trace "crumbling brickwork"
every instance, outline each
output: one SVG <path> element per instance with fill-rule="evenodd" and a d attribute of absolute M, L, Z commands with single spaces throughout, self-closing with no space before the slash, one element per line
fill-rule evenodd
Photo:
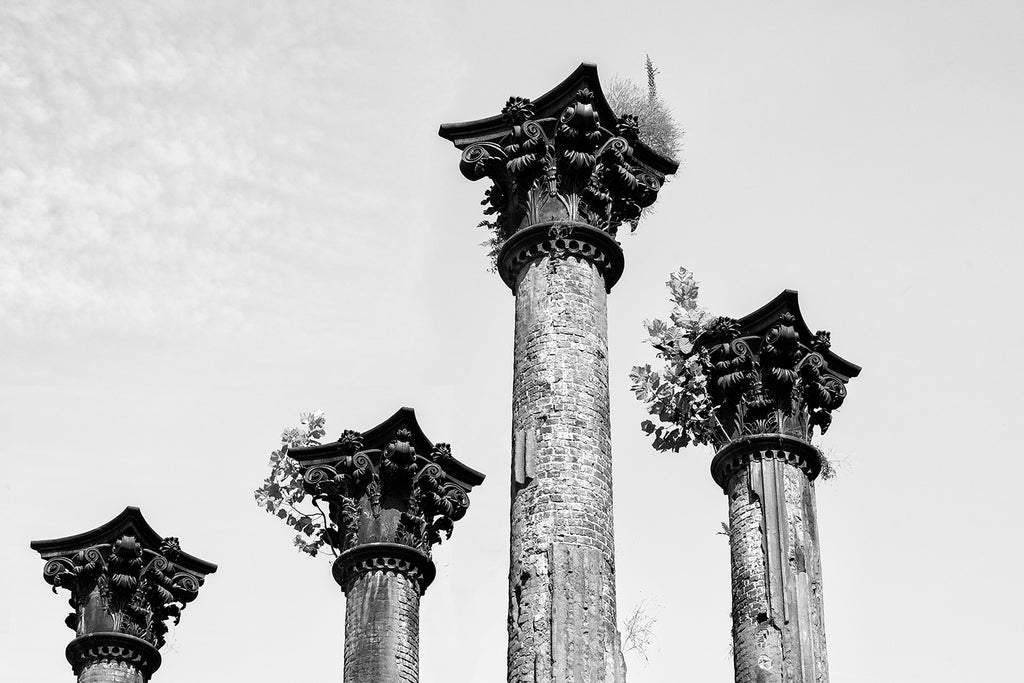
<path fill-rule="evenodd" d="M 374 570 L 355 577 L 347 593 L 346 612 L 344 679 L 346 683 L 418 683 L 419 629 L 419 611 L 420 595 L 418 583 L 401 572 Z"/>
<path fill-rule="evenodd" d="M 736 683 L 828 683 L 814 485 L 800 468 L 770 457 L 754 459 L 731 477 L 728 487 L 732 573 L 734 658 Z"/>
<path fill-rule="evenodd" d="M 557 255 L 541 258 L 524 267 L 517 277 L 513 399 L 513 475 L 509 617 L 509 681 L 517 683 L 615 683 L 625 679 L 616 621 L 607 343 L 606 282 L 591 261 Z"/>
<path fill-rule="evenodd" d="M 753 683 L 772 680 L 770 673 L 781 661 L 781 637 L 778 628 L 769 622 L 769 616 L 764 549 L 764 538 L 760 500 L 750 491 L 748 471 L 741 471 L 734 476 L 730 483 L 729 498 L 729 519 L 731 544 L 733 649 L 736 683 Z"/>

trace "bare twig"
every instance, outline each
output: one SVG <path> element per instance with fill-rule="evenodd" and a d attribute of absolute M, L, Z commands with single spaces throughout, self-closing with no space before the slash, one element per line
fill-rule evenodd
<path fill-rule="evenodd" d="M 624 638 L 623 643 L 625 652 L 634 651 L 649 662 L 647 652 L 653 636 L 653 627 L 656 620 L 648 615 L 646 601 L 641 601 L 626 620 L 623 625 Z"/>

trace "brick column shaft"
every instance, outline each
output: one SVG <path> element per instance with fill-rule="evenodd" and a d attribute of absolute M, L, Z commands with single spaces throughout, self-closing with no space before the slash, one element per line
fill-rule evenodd
<path fill-rule="evenodd" d="M 353 580 L 347 593 L 344 668 L 344 682 L 349 683 L 418 683 L 419 651 L 419 616 L 420 594 L 418 583 L 402 573 L 376 570 L 362 574 Z"/>
<path fill-rule="evenodd" d="M 508 681 L 516 683 L 601 683 L 625 680 L 616 621 L 607 343 L 606 280 L 590 260 L 555 254 L 544 256 L 523 267 L 517 274 L 513 401 L 513 481 L 509 613 Z"/>
<path fill-rule="evenodd" d="M 828 674 L 823 617 L 823 600 L 814 485 L 804 470 L 794 465 L 785 451 L 761 451 L 753 453 L 748 463 L 729 477 L 726 491 L 729 501 L 729 509 L 732 576 L 733 642 L 736 683 L 828 683 Z"/>
<path fill-rule="evenodd" d="M 106 661 L 98 661 L 84 667 L 77 678 L 79 683 L 146 683 L 147 679 L 143 673 L 133 666 L 124 662 Z"/>

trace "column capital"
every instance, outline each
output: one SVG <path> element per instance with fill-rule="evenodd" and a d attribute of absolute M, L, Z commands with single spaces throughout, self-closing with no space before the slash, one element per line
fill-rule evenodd
<path fill-rule="evenodd" d="M 599 80 L 596 65 L 582 64 L 556 87 L 534 100 L 510 96 L 500 114 L 470 122 L 443 124 L 438 133 L 462 152 L 460 171 L 471 181 L 487 178 L 491 184 L 484 201 L 486 215 L 494 218 L 483 222 L 494 230 L 496 250 L 521 231 L 545 224 L 583 224 L 614 238 L 621 224 L 630 224 L 634 229 L 643 209 L 654 203 L 667 174 L 675 173 L 678 163 L 651 150 L 640 140 L 637 118 L 632 115 L 617 116 L 609 106 Z M 507 273 L 508 263 L 499 259 L 498 267 L 503 279 L 514 288 Z M 573 254 L 593 260 L 600 257 L 602 250 Z"/>
<path fill-rule="evenodd" d="M 694 342 L 708 351 L 708 392 L 722 433 L 717 445 L 730 453 L 759 448 L 762 440 L 746 438 L 762 435 L 781 438 L 778 444 L 806 453 L 791 442 L 799 440 L 809 445 L 814 426 L 824 433 L 831 424 L 833 411 L 840 407 L 846 398 L 846 383 L 862 369 L 831 351 L 830 333 L 823 331 L 811 333 L 800 312 L 796 291 L 786 290 L 767 304 L 739 320 L 718 318 Z M 810 468 L 816 477 L 821 465 L 818 457 L 818 465 Z"/>
<path fill-rule="evenodd" d="M 419 555 L 429 561 L 432 546 L 451 536 L 455 523 L 465 515 L 469 505 L 469 492 L 483 481 L 485 476 L 455 459 L 448 444 L 430 442 L 421 429 L 411 408 L 402 408 L 384 422 L 365 432 L 346 430 L 335 443 L 290 449 L 288 455 L 298 462 L 306 491 L 319 503 L 327 503 L 331 525 L 328 532 L 331 544 L 341 555 L 335 566 L 335 577 L 344 576 L 351 563 L 379 555 L 420 566 Z M 423 590 L 433 577 L 432 569 L 421 568 Z M 403 546 L 413 553 L 396 550 L 394 546 Z"/>
<path fill-rule="evenodd" d="M 169 618 L 177 622 L 185 605 L 195 599 L 207 575 L 216 571 L 217 566 L 181 551 L 177 537 L 162 537 L 153 530 L 137 507 L 128 507 L 115 518 L 91 531 L 57 539 L 33 541 L 30 545 L 45 561 L 43 578 L 56 592 L 59 587 L 71 593 L 69 604 L 74 610 L 64 622 L 78 635 L 67 648 L 67 657 L 77 675 L 82 667 L 94 661 L 109 660 L 136 666 L 148 677 L 160 664 L 159 648 L 163 646 Z"/>

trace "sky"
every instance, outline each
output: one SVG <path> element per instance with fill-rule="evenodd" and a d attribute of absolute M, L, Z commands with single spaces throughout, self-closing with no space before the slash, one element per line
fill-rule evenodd
<path fill-rule="evenodd" d="M 639 428 L 645 410 L 629 392 L 629 368 L 651 358 L 641 321 L 669 313 L 667 275 L 683 265 L 702 283 L 700 303 L 716 315 L 743 316 L 787 288 L 797 289 L 808 326 L 832 331 L 833 350 L 864 368 L 819 446 L 839 464 L 839 477 L 817 488 L 828 648 L 832 683 L 941 683 L 1004 678 L 1024 633 L 1018 571 L 1022 562 L 1016 426 L 1024 368 L 1022 245 L 1024 4 L 1017 2 L 673 2 L 367 3 L 168 0 L 160 3 L 7 1 L 0 12 L 0 466 L 0 658 L 11 681 L 70 680 L 66 594 L 52 595 L 28 541 L 85 532 L 135 504 L 160 534 L 179 537 L 184 550 L 220 565 L 170 636 L 156 680 L 337 680 L 341 673 L 344 601 L 325 560 L 299 555 L 284 524 L 257 509 L 252 498 L 283 428 L 297 424 L 300 411 L 325 410 L 329 435 L 372 427 L 402 406 L 413 406 L 429 439 L 451 443 L 455 457 L 488 475 L 450 541 L 435 549 L 438 577 L 421 602 L 421 682 L 504 680 L 513 296 L 488 268 L 479 203 L 485 188 L 460 176 L 457 151 L 437 136 L 438 124 L 495 115 L 510 95 L 538 97 L 584 61 L 597 63 L 602 78 L 644 79 L 645 54 L 660 69 L 658 88 L 685 130 L 680 171 L 662 190 L 654 212 L 624 244 L 626 272 L 608 299 L 619 617 L 641 606 L 655 622 L 647 657 L 627 653 L 630 683 L 731 680 L 729 566 L 725 498 L 710 479 L 707 448 L 656 454 Z"/>

